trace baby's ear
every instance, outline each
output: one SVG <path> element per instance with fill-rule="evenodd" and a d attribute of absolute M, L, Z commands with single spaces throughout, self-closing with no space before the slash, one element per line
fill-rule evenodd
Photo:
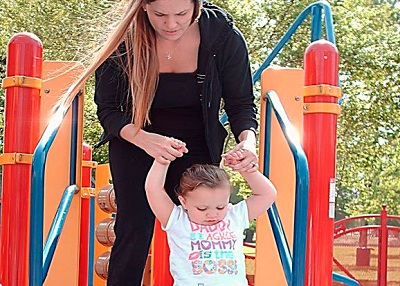
<path fill-rule="evenodd" d="M 186 208 L 186 201 L 184 197 L 180 195 L 179 194 L 178 199 L 183 207 L 185 210 Z"/>

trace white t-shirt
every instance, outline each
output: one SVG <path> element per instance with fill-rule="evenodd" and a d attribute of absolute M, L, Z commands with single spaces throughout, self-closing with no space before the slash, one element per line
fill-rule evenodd
<path fill-rule="evenodd" d="M 247 205 L 244 200 L 235 205 L 229 204 L 227 214 L 223 221 L 215 225 L 209 226 L 199 225 L 190 221 L 187 214 L 181 206 L 175 206 L 164 230 L 167 232 L 167 236 L 170 249 L 170 265 L 171 273 L 174 279 L 174 286 L 247 286 L 245 266 L 245 258 L 243 252 L 243 232 L 249 225 Z"/>

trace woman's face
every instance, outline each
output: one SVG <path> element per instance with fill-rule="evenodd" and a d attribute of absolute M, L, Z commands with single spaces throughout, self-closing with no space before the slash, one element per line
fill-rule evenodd
<path fill-rule="evenodd" d="M 147 12 L 148 18 L 156 33 L 157 37 L 160 37 L 166 40 L 173 41 L 178 40 L 190 26 L 194 10 L 194 4 L 193 0 L 157 0 L 145 5 L 144 8 Z"/>

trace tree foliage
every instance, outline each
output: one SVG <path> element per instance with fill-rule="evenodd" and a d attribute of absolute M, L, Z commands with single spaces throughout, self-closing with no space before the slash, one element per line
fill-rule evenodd
<path fill-rule="evenodd" d="M 331 0 L 331 4 L 334 21 L 337 46 L 340 52 L 340 80 L 343 96 L 341 103 L 342 113 L 338 121 L 337 164 L 337 203 L 338 217 L 363 213 L 378 213 L 383 203 L 387 204 L 389 213 L 400 214 L 400 167 L 399 136 L 400 116 L 399 75 L 400 55 L 397 50 L 400 44 L 398 1 L 356 0 Z M 39 36 L 45 48 L 45 59 L 54 60 L 88 60 L 98 45 L 106 36 L 114 21 L 118 20 L 122 13 L 119 8 L 124 1 L 96 0 L 3 0 L 0 6 L 0 76 L 4 78 L 5 66 L 5 56 L 7 41 L 15 33 L 25 31 L 32 32 Z M 225 8 L 234 16 L 236 24 L 247 39 L 253 70 L 257 69 L 301 12 L 314 1 L 296 0 L 263 1 L 243 0 L 215 0 L 213 2 Z M 310 41 L 310 19 L 308 18 L 286 45 L 272 64 L 291 67 L 302 67 L 303 54 Z M 85 121 L 85 140 L 92 145 L 97 141 L 102 131 L 96 118 L 93 100 L 93 82 L 88 82 L 86 92 Z M 94 150 L 94 159 L 100 162 L 107 161 L 106 148 Z M 234 178 L 238 185 L 243 183 L 238 176 Z"/>
<path fill-rule="evenodd" d="M 2 62 L 0 70 L 0 76 L 5 77 L 5 62 L 7 42 L 15 33 L 24 32 L 30 32 L 36 34 L 42 42 L 44 49 L 44 60 L 80 61 L 85 64 L 91 57 L 98 45 L 104 38 L 114 22 L 120 15 L 120 10 L 114 9 L 116 3 L 121 1 L 99 0 L 4 0 L 0 6 L 0 58 Z M 84 121 L 85 129 L 84 137 L 86 142 L 93 146 L 101 135 L 102 130 L 96 118 L 93 100 L 93 79 L 86 84 L 85 103 L 85 117 Z M 93 159 L 103 163 L 107 157 L 105 148 L 103 147 L 93 153 Z M 1 100 L 5 96 L 1 93 Z"/>

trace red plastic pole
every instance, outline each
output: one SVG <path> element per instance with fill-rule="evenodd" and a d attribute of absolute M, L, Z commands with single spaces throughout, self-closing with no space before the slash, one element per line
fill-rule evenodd
<path fill-rule="evenodd" d="M 379 234 L 378 257 L 378 286 L 386 286 L 387 284 L 387 257 L 388 239 L 387 216 L 386 204 L 382 206 L 381 215 L 381 225 Z"/>
<path fill-rule="evenodd" d="M 21 33 L 13 36 L 8 43 L 6 79 L 2 80 L 5 88 L 5 112 L 4 135 L 4 154 L 11 153 L 33 154 L 34 149 L 38 142 L 40 129 L 39 123 L 40 115 L 40 94 L 43 60 L 42 62 L 43 47 L 41 41 L 35 35 L 28 33 Z M 6 162 L 3 168 L 2 216 L 0 262 L 0 283 L 4 286 L 23 286 L 28 285 L 28 256 L 30 185 L 31 165 L 24 163 L 14 163 Z"/>
<path fill-rule="evenodd" d="M 83 191 L 81 198 L 81 210 L 80 233 L 80 249 L 78 283 L 79 286 L 88 286 L 88 274 L 89 252 L 90 214 L 90 194 L 87 190 L 91 187 L 91 174 L 92 168 L 88 166 L 82 166 L 82 181 L 81 186 Z M 82 157 L 83 161 L 92 161 L 92 148 L 87 144 L 83 142 L 83 155 Z"/>
<path fill-rule="evenodd" d="M 166 233 L 162 230 L 160 222 L 156 218 L 153 240 L 153 249 L 152 254 L 153 258 L 152 273 L 152 279 L 153 277 L 152 286 L 169 286 L 173 285 L 173 279 L 170 273 L 169 268 L 169 252 L 170 254 L 169 247 L 167 241 Z"/>
<path fill-rule="evenodd" d="M 338 108 L 337 103 L 338 97 L 330 95 L 329 86 L 333 86 L 337 91 L 338 79 L 338 70 L 339 56 L 337 48 L 331 43 L 325 40 L 319 40 L 310 44 L 305 53 L 304 59 L 305 81 L 305 90 L 314 90 L 310 87 L 315 87 L 315 94 L 309 94 L 304 96 L 304 148 L 308 158 L 310 179 L 309 190 L 308 231 L 307 235 L 306 268 L 305 286 L 332 286 L 332 279 L 333 239 L 334 226 L 335 182 L 337 116 L 332 110 Z"/>

